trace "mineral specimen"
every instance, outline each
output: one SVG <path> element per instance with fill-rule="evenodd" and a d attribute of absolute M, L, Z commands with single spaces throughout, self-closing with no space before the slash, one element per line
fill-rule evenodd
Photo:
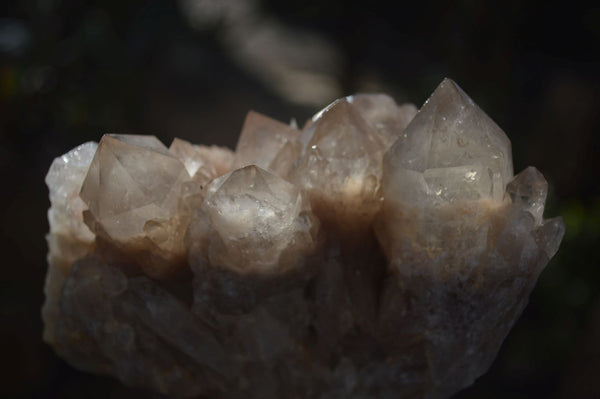
<path fill-rule="evenodd" d="M 44 339 L 73 366 L 93 372 L 111 374 L 128 384 L 175 396 L 230 398 L 445 398 L 465 387 L 488 369 L 502 342 L 523 309 L 538 276 L 558 248 L 564 232 L 562 219 L 542 219 L 548 184 L 532 166 L 513 177 L 510 142 L 504 133 L 452 80 L 445 79 L 418 112 L 411 104 L 399 106 L 385 94 L 360 94 L 339 99 L 315 115 L 302 130 L 251 111 L 247 116 L 235 153 L 223 148 L 197 146 L 177 138 L 168 149 L 153 136 L 104 135 L 99 144 L 87 143 L 54 160 L 46 178 L 51 200 L 46 301 L 43 308 Z"/>

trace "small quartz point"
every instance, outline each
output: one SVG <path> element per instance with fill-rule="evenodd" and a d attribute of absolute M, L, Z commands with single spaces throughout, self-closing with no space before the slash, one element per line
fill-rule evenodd
<path fill-rule="evenodd" d="M 256 112 L 250 111 L 247 116 L 243 126 L 236 150 L 236 164 L 237 168 L 249 165 L 255 165 L 276 174 L 280 176 L 286 176 L 292 166 L 293 161 L 299 154 L 300 148 L 298 139 L 300 135 L 300 131 L 293 127 L 277 121 Z"/>
<path fill-rule="evenodd" d="M 211 180 L 232 170 L 234 161 L 234 153 L 227 148 L 216 146 L 212 146 L 194 145 L 187 141 L 177 138 L 175 138 L 168 150 L 183 163 L 189 175 L 195 180 Z"/>
<path fill-rule="evenodd" d="M 175 138 L 168 150 L 183 163 L 190 177 L 196 177 L 196 175 L 202 176 L 203 180 L 208 181 L 217 176 L 217 172 L 211 162 L 199 150 L 196 146 L 182 139 Z"/>
<path fill-rule="evenodd" d="M 359 94 L 347 97 L 346 100 L 357 108 L 364 119 L 378 131 L 384 141 L 388 146 L 398 139 L 400 135 L 417 113 L 417 108 L 412 104 L 405 104 L 398 106 L 394 100 L 390 96 L 380 93 L 374 94 Z"/>
<path fill-rule="evenodd" d="M 43 309 L 44 339 L 73 366 L 91 372 L 113 375 L 128 384 L 175 397 L 352 399 L 375 398 L 448 398 L 487 371 L 507 334 L 520 315 L 540 273 L 558 249 L 565 231 L 562 218 L 543 219 L 548 184 L 533 166 L 513 176 L 510 142 L 502 130 L 450 79 L 445 79 L 418 111 L 410 104 L 398 105 L 385 94 L 358 94 L 338 99 L 318 113 L 299 130 L 296 123 L 284 124 L 252 111 L 248 114 L 235 152 L 219 147 L 205 147 L 176 138 L 168 149 L 154 136 L 104 135 L 99 144 L 87 143 L 54 160 L 46 178 L 51 199 L 48 265 Z"/>
<path fill-rule="evenodd" d="M 548 185 L 542 174 L 535 167 L 528 167 L 516 176 L 513 180 L 509 182 L 506 188 L 506 192 L 509 196 L 513 204 L 517 205 L 525 211 L 529 212 L 534 218 L 537 225 L 541 224 L 546 199 L 547 195 Z"/>
<path fill-rule="evenodd" d="M 217 177 L 229 172 L 233 169 L 235 161 L 235 156 L 234 152 L 227 148 L 213 145 L 212 146 L 194 145 L 195 149 L 199 152 L 200 156 L 207 160 L 208 164 L 212 165 L 216 172 Z"/>

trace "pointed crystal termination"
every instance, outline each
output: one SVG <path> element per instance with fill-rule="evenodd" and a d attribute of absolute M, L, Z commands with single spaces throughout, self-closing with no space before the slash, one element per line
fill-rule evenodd
<path fill-rule="evenodd" d="M 483 199 L 502 200 L 504 188 L 513 175 L 510 142 L 502 130 L 450 79 L 445 79 L 425 103 L 403 133 L 386 154 L 384 161 L 384 195 L 397 201 L 411 200 L 406 175 L 411 173 L 406 171 L 423 173 L 427 184 L 418 202 L 427 201 L 450 203 L 476 197 Z M 436 177 L 433 181 L 427 181 L 427 170 L 433 170 Z M 457 185 L 463 187 L 459 190 L 454 190 Z M 473 188 L 464 190 L 468 185 Z M 440 185 L 440 177 L 444 184 Z"/>
<path fill-rule="evenodd" d="M 187 175 L 183 165 L 179 160 L 169 153 L 168 149 L 153 136 L 105 135 L 101 140 L 81 190 L 80 196 L 88 206 L 95 219 L 113 240 L 126 241 L 142 234 L 146 222 L 153 219 L 167 220 L 176 215 L 180 185 Z"/>
<path fill-rule="evenodd" d="M 266 273 L 277 273 L 294 266 L 293 258 L 304 252 L 310 252 L 314 247 L 314 237 L 317 221 L 311 216 L 310 207 L 303 193 L 291 184 L 280 178 L 258 167 L 251 165 L 225 175 L 215 180 L 209 185 L 201 210 L 205 216 L 194 222 L 197 226 L 209 227 L 210 233 L 197 235 L 209 238 L 205 254 L 213 266 L 218 266 L 244 274 L 261 272 Z M 194 225 L 190 230 L 189 238 L 194 246 Z"/>
<path fill-rule="evenodd" d="M 253 111 L 250 111 L 246 117 L 236 149 L 236 167 L 238 168 L 250 165 L 255 165 L 283 177 L 287 175 L 292 166 L 293 161 L 300 155 L 300 144 L 298 140 L 300 131 L 292 127 Z"/>
<path fill-rule="evenodd" d="M 198 172 L 205 176 L 207 180 L 210 180 L 218 175 L 212 164 L 195 146 L 188 142 L 179 138 L 175 138 L 168 150 L 183 163 L 190 177 L 195 177 Z"/>
<path fill-rule="evenodd" d="M 90 217 L 85 221 L 93 232 L 118 246 L 128 247 L 131 253 L 135 247 L 145 253 L 151 253 L 150 257 L 162 258 L 181 257 L 184 250 L 182 236 L 185 223 L 179 217 L 178 210 L 182 184 L 189 177 L 183 165 L 155 136 L 105 135 L 100 142 L 81 190 L 80 196 L 89 208 Z M 143 255 L 139 265 L 155 278 L 170 269 L 167 261 L 163 266 L 147 260 L 147 255 Z"/>
<path fill-rule="evenodd" d="M 211 180 L 232 170 L 235 156 L 233 152 L 226 147 L 196 145 L 192 144 L 187 141 L 177 138 L 175 138 L 168 150 L 184 164 L 189 175 L 197 180 L 205 177 Z"/>
<path fill-rule="evenodd" d="M 399 138 L 401 134 L 409 123 L 417 113 L 417 108 L 412 104 L 397 105 L 395 101 L 389 96 L 385 94 L 378 93 L 376 94 L 359 94 L 346 97 L 347 101 L 357 108 L 364 120 L 377 130 L 381 137 L 388 147 Z"/>
<path fill-rule="evenodd" d="M 215 309 L 224 314 L 238 314 L 252 309 L 259 301 L 272 295 L 303 284 L 312 269 L 305 259 L 315 251 L 319 226 L 318 220 L 313 216 L 306 196 L 289 182 L 256 166 L 252 165 L 234 171 L 214 180 L 209 186 L 198 216 L 192 220 L 187 234 L 188 256 L 194 276 L 194 294 L 195 312 L 200 313 L 208 312 L 214 314 Z"/>
<path fill-rule="evenodd" d="M 291 182 L 308 191 L 312 206 L 321 218 L 331 219 L 332 223 L 343 225 L 348 218 L 368 222 L 378 210 L 379 204 L 377 193 L 381 178 L 381 162 L 384 144 L 378 134 L 362 117 L 359 111 L 345 99 L 341 99 L 328 106 L 314 117 L 312 122 L 304 131 L 301 139 L 305 144 L 304 153 L 291 173 Z"/>
<path fill-rule="evenodd" d="M 200 155 L 200 156 L 207 160 L 215 169 L 217 177 L 229 172 L 234 169 L 235 155 L 230 149 L 214 145 L 210 146 L 198 145 L 193 145 Z"/>
<path fill-rule="evenodd" d="M 548 185 L 542 174 L 535 167 L 528 167 L 509 182 L 506 188 L 506 192 L 513 204 L 530 213 L 535 219 L 536 225 L 540 225 L 542 221 L 545 203 L 547 195 Z"/>
<path fill-rule="evenodd" d="M 185 166 L 188 173 L 191 178 L 183 183 L 180 196 L 180 207 L 179 212 L 184 213 L 193 214 L 203 201 L 205 189 L 209 182 L 222 174 L 224 170 L 230 170 L 230 151 L 221 149 L 217 147 L 212 148 L 196 146 L 184 140 L 175 138 L 168 150 L 179 159 Z"/>

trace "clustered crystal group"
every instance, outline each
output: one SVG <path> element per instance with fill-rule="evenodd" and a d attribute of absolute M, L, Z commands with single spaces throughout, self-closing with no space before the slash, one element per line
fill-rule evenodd
<path fill-rule="evenodd" d="M 48 270 L 43 311 L 45 341 L 75 367 L 92 372 L 110 374 L 129 384 L 176 396 L 222 398 L 444 398 L 467 386 L 488 369 L 502 342 L 523 309 L 538 276 L 558 248 L 565 229 L 561 219 L 542 219 L 548 185 L 541 174 L 532 166 L 513 177 L 510 141 L 505 134 L 451 79 L 444 80 L 418 112 L 412 104 L 398 106 L 388 95 L 360 94 L 339 99 L 315 115 L 301 130 L 254 112 L 248 113 L 235 153 L 225 148 L 200 146 L 176 138 L 168 149 L 154 136 L 107 134 L 98 143 L 88 142 L 55 159 L 46 178 L 51 195 Z"/>

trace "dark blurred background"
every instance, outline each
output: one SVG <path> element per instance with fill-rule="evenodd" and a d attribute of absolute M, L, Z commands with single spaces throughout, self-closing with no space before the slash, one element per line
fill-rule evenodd
<path fill-rule="evenodd" d="M 598 105 L 600 98 L 600 5 L 583 6 L 574 1 L 561 3 L 506 1 L 494 5 L 465 0 L 443 4 L 395 3 L 307 0 L 254 0 L 102 1 L 34 0 L 2 2 L 0 18 L 0 172 L 3 186 L 0 204 L 2 254 L 0 288 L 1 397 L 105 398 L 146 397 L 150 394 L 124 387 L 114 380 L 78 372 L 56 357 L 41 340 L 40 310 L 45 269 L 47 191 L 43 179 L 52 159 L 84 141 L 98 140 L 105 131 L 155 134 L 168 145 L 175 135 L 196 142 L 233 146 L 245 115 L 250 108 L 288 122 L 294 116 L 300 123 L 334 98 L 358 91 L 385 91 L 399 102 L 410 101 L 420 106 L 444 76 L 453 77 L 506 132 L 513 142 L 515 172 L 533 164 L 544 173 L 551 187 L 546 216 L 563 215 L 568 229 L 561 250 L 542 275 L 525 312 L 505 342 L 491 370 L 455 398 L 600 398 L 600 150 Z"/>

